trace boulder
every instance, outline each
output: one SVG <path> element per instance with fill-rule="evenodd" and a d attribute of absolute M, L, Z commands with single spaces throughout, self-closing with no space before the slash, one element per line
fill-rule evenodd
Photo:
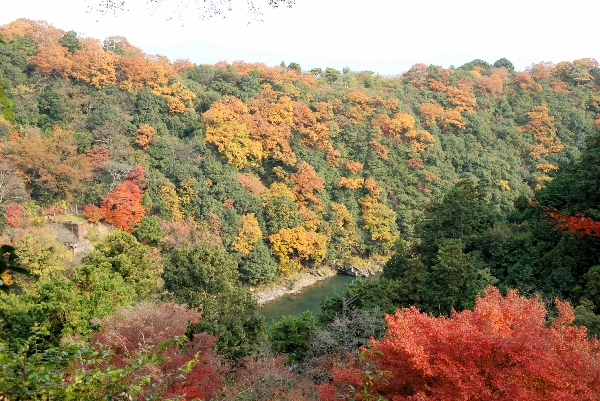
<path fill-rule="evenodd" d="M 374 276 L 374 272 L 370 268 L 366 267 L 359 267 L 348 265 L 339 268 L 339 272 L 343 274 L 360 277 L 369 277 Z"/>

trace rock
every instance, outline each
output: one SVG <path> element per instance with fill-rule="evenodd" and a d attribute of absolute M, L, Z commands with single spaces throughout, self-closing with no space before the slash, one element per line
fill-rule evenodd
<path fill-rule="evenodd" d="M 369 268 L 362 268 L 354 266 L 344 266 L 340 268 L 339 267 L 339 272 L 345 274 L 353 276 L 362 277 L 369 277 L 374 276 L 374 272 Z"/>

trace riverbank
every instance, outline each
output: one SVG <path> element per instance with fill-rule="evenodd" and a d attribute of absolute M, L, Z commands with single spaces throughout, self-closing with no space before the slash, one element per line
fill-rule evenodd
<path fill-rule="evenodd" d="M 304 289 L 311 286 L 320 281 L 338 274 L 337 270 L 329 268 L 322 268 L 313 272 L 303 272 L 289 279 L 285 282 L 279 283 L 271 286 L 253 289 L 255 299 L 256 299 L 259 305 L 261 305 L 287 294 L 292 294 L 299 293 Z"/>
<path fill-rule="evenodd" d="M 259 305 L 267 303 L 287 294 L 296 294 L 313 285 L 320 281 L 324 280 L 337 274 L 346 274 L 354 277 L 358 276 L 363 277 L 367 277 L 376 275 L 380 273 L 387 259 L 373 259 L 338 269 L 325 266 L 313 271 L 302 272 L 291 278 L 286 279 L 282 279 L 278 282 L 265 286 L 251 289 Z"/>

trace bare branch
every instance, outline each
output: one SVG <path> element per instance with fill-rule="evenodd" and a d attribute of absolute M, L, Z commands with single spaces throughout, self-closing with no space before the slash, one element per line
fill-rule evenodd
<path fill-rule="evenodd" d="M 177 4 L 174 13 L 166 19 L 171 20 L 176 19 L 181 21 L 193 11 L 198 11 L 200 19 L 205 20 L 212 19 L 218 17 L 225 18 L 227 14 L 238 8 L 240 4 L 241 0 L 180 0 Z M 102 15 L 111 14 L 116 15 L 120 13 L 129 11 L 127 8 L 128 0 L 101 0 L 95 5 L 88 5 L 88 12 Z M 245 0 L 248 23 L 252 21 L 262 22 L 262 12 L 260 6 L 253 0 Z M 150 15 L 154 15 L 165 2 L 165 0 L 143 0 Z M 295 0 L 264 0 L 266 4 L 272 8 L 278 8 L 282 6 L 290 9 L 295 3 Z"/>

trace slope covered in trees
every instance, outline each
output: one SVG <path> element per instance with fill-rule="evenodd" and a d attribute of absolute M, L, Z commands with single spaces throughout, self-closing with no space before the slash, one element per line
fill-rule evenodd
<path fill-rule="evenodd" d="M 334 360 L 383 333 L 383 315 L 410 305 L 440 316 L 472 308 L 488 284 L 548 300 L 557 297 L 577 305 L 575 322 L 596 328 L 600 306 L 598 246 L 597 135 L 600 124 L 600 69 L 595 59 L 536 64 L 519 73 L 506 58 L 491 64 L 479 59 L 455 69 L 418 64 L 396 78 L 384 78 L 372 72 L 314 68 L 304 72 L 297 63 L 275 67 L 238 61 L 205 66 L 144 53 L 122 37 L 109 37 L 110 47 L 41 22 L 22 19 L 0 27 L 0 108 L 0 226 L 2 243 L 15 246 L 31 276 L 3 270 L 1 279 L 13 292 L 0 297 L 0 339 L 5 365 L 28 354 L 42 359 L 64 351 L 66 360 L 36 368 L 35 358 L 28 369 L 57 378 L 72 361 L 110 351 L 117 374 L 101 363 L 77 371 L 60 385 L 66 399 L 78 375 L 91 386 L 119 391 L 155 391 L 156 397 L 212 397 L 230 360 L 241 366 L 229 380 L 231 394 L 242 394 L 260 375 L 278 378 L 278 389 L 253 388 L 254 394 L 284 394 L 291 399 L 310 399 L 311 381 L 328 380 Z M 275 347 L 299 359 L 304 379 L 288 371 L 280 358 L 255 360 L 246 356 L 264 353 L 267 333 L 247 286 L 268 283 L 327 265 L 336 267 L 386 263 L 382 280 L 352 284 L 345 296 L 359 295 L 349 315 L 341 319 L 342 298 L 326 299 L 321 317 L 291 317 L 269 331 Z M 161 313 L 174 321 L 169 337 L 187 335 L 191 341 L 159 345 L 168 337 L 151 338 L 141 347 L 132 347 L 144 328 L 126 323 L 158 320 Z M 84 230 L 96 249 L 73 256 L 81 245 Z M 0 384 L 28 390 L 16 373 Z M 179 370 L 190 382 L 173 383 L 172 370 Z M 147 300 L 167 301 L 152 312 Z M 101 232 L 108 224 L 117 230 L 107 236 Z M 79 336 L 102 332 L 84 343 Z M 347 338 L 350 325 L 355 328 L 352 342 Z M 59 343 L 62 337 L 74 339 L 69 345 Z M 208 367 L 222 363 L 224 371 Z M 107 325 L 116 327 L 109 337 Z"/>

